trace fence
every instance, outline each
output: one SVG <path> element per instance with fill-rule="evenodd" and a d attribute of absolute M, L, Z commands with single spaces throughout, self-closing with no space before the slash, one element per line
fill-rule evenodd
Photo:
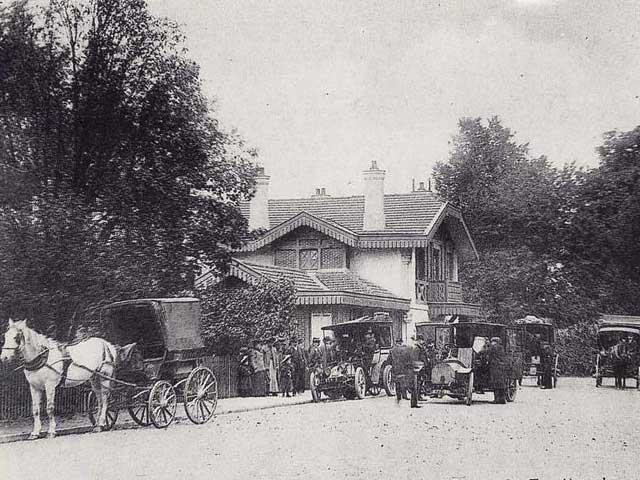
<path fill-rule="evenodd" d="M 22 371 L 15 371 L 15 366 L 0 363 L 0 421 L 12 420 L 22 417 L 30 417 L 32 414 L 31 397 L 28 384 Z M 229 356 L 213 357 L 212 368 L 218 381 L 218 390 L 219 398 L 237 397 L 237 361 Z M 56 415 L 60 415 L 76 413 L 86 413 L 88 386 L 83 386 L 71 388 L 64 388 L 58 387 L 56 394 L 55 409 Z M 46 408 L 44 394 L 41 406 L 41 414 L 45 416 Z"/>

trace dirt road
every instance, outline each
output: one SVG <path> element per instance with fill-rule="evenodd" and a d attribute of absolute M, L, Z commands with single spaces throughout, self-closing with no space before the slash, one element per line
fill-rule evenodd
<path fill-rule="evenodd" d="M 219 416 L 205 426 L 175 425 L 164 431 L 150 428 L 71 436 L 0 446 L 0 477 L 20 479 L 231 479 L 333 479 L 337 478 L 396 479 L 608 479 L 639 479 L 638 456 L 640 449 L 640 391 L 616 391 L 612 387 L 596 389 L 591 379 L 561 379 L 557 390 L 550 391 L 529 387 L 522 387 L 514 404 L 492 405 L 492 395 L 479 396 L 471 408 L 447 399 L 423 401 L 421 409 L 410 409 L 406 401 L 397 406 L 393 399 L 381 396 L 375 399 L 330 402 Z"/>

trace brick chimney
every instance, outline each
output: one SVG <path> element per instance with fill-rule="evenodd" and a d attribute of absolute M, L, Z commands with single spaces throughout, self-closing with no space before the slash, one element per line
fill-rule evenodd
<path fill-rule="evenodd" d="M 384 200 L 384 185 L 385 171 L 378 168 L 376 162 L 372 161 L 370 169 L 363 171 L 364 191 L 364 214 L 363 231 L 370 231 L 385 230 Z"/>
<path fill-rule="evenodd" d="M 264 167 L 259 167 L 256 177 L 255 195 L 253 197 L 250 201 L 248 227 L 250 231 L 261 228 L 268 229 L 270 228 L 269 219 L 269 210 L 268 206 L 269 192 L 269 185 L 270 177 L 264 173 Z"/>

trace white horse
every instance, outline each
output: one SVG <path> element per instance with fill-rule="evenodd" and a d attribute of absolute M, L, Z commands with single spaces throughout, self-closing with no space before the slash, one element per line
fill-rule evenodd
<path fill-rule="evenodd" d="M 14 322 L 10 319 L 7 331 L 4 336 L 5 340 L 0 356 L 0 361 L 12 360 L 19 352 L 24 362 L 24 373 L 30 387 L 34 425 L 29 439 L 39 438 L 41 430 L 40 409 L 42 391 L 46 394 L 49 423 L 48 437 L 53 438 L 56 434 L 56 426 L 54 411 L 56 387 L 60 384 L 67 388 L 89 382 L 98 402 L 98 423 L 93 431 L 102 431 L 106 421 L 108 398 L 115 367 L 117 352 L 115 347 L 101 338 L 92 337 L 74 345 L 66 347 L 27 327 L 26 320 Z"/>

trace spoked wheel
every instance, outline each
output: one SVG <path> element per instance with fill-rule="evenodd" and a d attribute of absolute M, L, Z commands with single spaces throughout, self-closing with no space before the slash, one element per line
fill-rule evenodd
<path fill-rule="evenodd" d="M 174 419 L 177 405 L 177 398 L 176 393 L 172 385 L 168 381 L 160 380 L 155 383 L 149 395 L 148 406 L 149 417 L 154 426 L 158 428 L 165 428 L 169 426 Z"/>
<path fill-rule="evenodd" d="M 384 368 L 382 373 L 383 387 L 388 397 L 389 396 L 395 396 L 396 392 L 395 382 L 393 381 L 392 372 L 392 366 L 387 364 Z"/>
<path fill-rule="evenodd" d="M 320 381 L 317 372 L 313 371 L 310 374 L 310 389 L 312 397 L 313 402 L 317 403 L 320 399 L 321 394 L 318 388 Z"/>
<path fill-rule="evenodd" d="M 360 399 L 365 398 L 366 390 L 366 377 L 364 371 L 361 367 L 357 367 L 355 372 L 354 383 L 354 388 L 355 398 Z"/>
<path fill-rule="evenodd" d="M 509 381 L 509 384 L 506 390 L 506 401 L 508 402 L 512 402 L 515 400 L 517 393 L 518 387 L 517 380 L 513 379 Z"/>
<path fill-rule="evenodd" d="M 98 407 L 98 402 L 95 393 L 91 391 L 88 397 L 88 414 L 91 424 L 95 427 L 98 423 L 99 416 Z M 104 431 L 111 430 L 116 422 L 118 417 L 118 409 L 114 407 L 111 401 L 109 401 L 107 408 L 105 424 L 103 427 Z"/>
<path fill-rule="evenodd" d="M 133 402 L 128 408 L 128 412 L 130 416 L 134 421 L 136 423 L 141 426 L 147 426 L 151 424 L 151 421 L 149 417 L 148 399 L 148 395 L 149 391 L 147 391 L 139 394 L 134 397 Z"/>
<path fill-rule="evenodd" d="M 193 423 L 200 424 L 206 423 L 213 415 L 217 406 L 218 396 L 218 390 L 216 377 L 207 367 L 196 367 L 190 374 L 184 386 L 184 405 L 185 411 L 188 417 Z"/>
<path fill-rule="evenodd" d="M 473 396 L 474 374 L 472 371 L 469 375 L 467 389 L 465 393 L 464 401 L 467 406 L 469 406 L 472 404 Z"/>

